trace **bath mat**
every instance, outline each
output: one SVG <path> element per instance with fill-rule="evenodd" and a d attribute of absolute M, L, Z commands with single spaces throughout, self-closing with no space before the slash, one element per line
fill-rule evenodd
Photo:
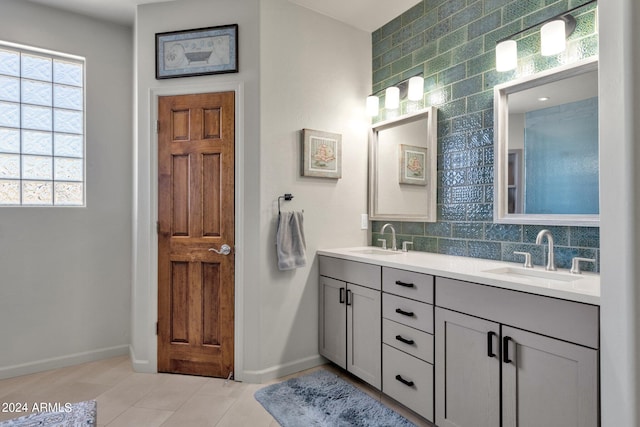
<path fill-rule="evenodd" d="M 322 369 L 312 373 L 263 388 L 257 391 L 254 396 L 277 421 L 284 427 L 308 427 L 312 426 L 331 427 L 345 427 L 349 426 L 368 427 L 415 427 L 414 424 L 368 395 L 340 378 L 336 375 Z"/>
<path fill-rule="evenodd" d="M 10 420 L 0 422 L 0 427 L 96 427 L 97 409 L 96 401 L 88 401 L 70 404 L 59 404 L 59 407 L 55 407 L 49 412 L 40 412 Z M 54 407 L 57 404 L 49 404 Z"/>

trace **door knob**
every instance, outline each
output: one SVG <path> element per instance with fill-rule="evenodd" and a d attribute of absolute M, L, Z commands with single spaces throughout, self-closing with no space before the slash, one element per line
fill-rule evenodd
<path fill-rule="evenodd" d="M 217 250 L 214 248 L 209 248 L 208 250 L 222 255 L 226 255 L 230 254 L 231 250 L 231 247 L 227 244 L 223 244 L 220 249 L 221 250 Z"/>

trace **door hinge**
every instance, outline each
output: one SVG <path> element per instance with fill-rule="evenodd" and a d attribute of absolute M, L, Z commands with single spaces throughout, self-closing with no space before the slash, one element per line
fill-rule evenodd
<path fill-rule="evenodd" d="M 156 122 L 156 133 L 159 133 L 160 127 L 160 122 L 158 119 Z"/>
<path fill-rule="evenodd" d="M 158 235 L 160 232 L 160 223 L 161 222 L 157 221 L 156 226 L 156 231 Z"/>
<path fill-rule="evenodd" d="M 155 325 L 156 327 L 156 337 L 159 333 L 159 324 L 157 321 Z"/>

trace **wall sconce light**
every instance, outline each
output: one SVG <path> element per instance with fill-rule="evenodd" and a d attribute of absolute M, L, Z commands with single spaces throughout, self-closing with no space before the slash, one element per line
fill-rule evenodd
<path fill-rule="evenodd" d="M 498 40 L 496 46 L 496 70 L 500 72 L 512 70 L 517 68 L 517 43 L 513 38 L 536 27 L 541 26 L 540 30 L 541 40 L 541 55 L 546 56 L 556 55 L 564 51 L 566 47 L 566 38 L 574 32 L 576 25 L 576 20 L 570 13 L 598 0 L 592 0 L 537 24 L 528 27 L 508 37 Z"/>
<path fill-rule="evenodd" d="M 391 110 L 399 108 L 400 96 L 400 91 L 398 87 L 393 86 L 385 89 L 385 108 Z"/>
<path fill-rule="evenodd" d="M 419 101 L 423 99 L 424 95 L 424 80 L 421 74 L 399 82 L 394 86 L 389 87 L 385 89 L 385 109 L 390 110 L 394 110 L 399 108 L 401 99 L 406 97 L 409 101 Z M 379 115 L 379 97 L 377 96 L 382 90 L 367 97 L 366 104 L 366 112 L 368 116 L 373 117 Z"/>

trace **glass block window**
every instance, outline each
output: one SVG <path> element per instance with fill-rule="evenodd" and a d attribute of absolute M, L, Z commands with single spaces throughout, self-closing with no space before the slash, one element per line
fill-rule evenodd
<path fill-rule="evenodd" d="M 85 206 L 85 124 L 84 59 L 0 42 L 0 206 Z"/>

